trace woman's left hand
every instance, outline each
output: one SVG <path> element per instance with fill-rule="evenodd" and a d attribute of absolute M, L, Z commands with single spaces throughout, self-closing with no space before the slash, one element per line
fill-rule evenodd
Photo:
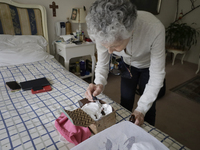
<path fill-rule="evenodd" d="M 141 126 L 144 122 L 144 115 L 140 112 L 136 110 L 133 111 L 135 112 L 131 113 L 135 116 L 135 124 L 139 126 Z"/>

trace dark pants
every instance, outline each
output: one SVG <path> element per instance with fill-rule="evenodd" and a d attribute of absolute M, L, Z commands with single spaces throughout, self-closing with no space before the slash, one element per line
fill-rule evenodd
<path fill-rule="evenodd" d="M 128 78 L 121 77 L 121 105 L 127 109 L 132 112 L 135 96 L 137 88 L 138 87 L 139 87 L 138 91 L 140 95 L 142 95 L 145 88 L 145 86 L 148 82 L 149 78 L 149 68 L 142 69 L 134 68 L 136 67 L 131 67 L 132 78 L 130 79 L 126 79 Z M 152 106 L 146 114 L 144 120 L 150 124 L 154 126 L 155 125 L 156 109 L 156 102 L 155 100 Z M 160 96 L 156 98 L 158 99 L 164 95 L 165 93 L 165 83 L 164 81 L 164 85 L 161 89 L 158 95 Z"/>

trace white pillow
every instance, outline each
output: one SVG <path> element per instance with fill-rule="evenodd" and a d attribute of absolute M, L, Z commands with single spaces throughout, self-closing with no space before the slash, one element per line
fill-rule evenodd
<path fill-rule="evenodd" d="M 38 61 L 48 59 L 53 58 L 53 56 L 47 53 L 42 46 L 37 43 L 27 43 L 19 45 L 11 44 L 12 43 L 7 44 L 3 43 L 0 43 L 0 66 L 14 65 L 26 63 Z"/>
<path fill-rule="evenodd" d="M 49 54 L 44 51 L 25 51 L 15 52 L 17 51 L 12 52 L 8 51 L 7 52 L 3 51 L 5 52 L 0 52 L 0 66 L 16 65 L 21 64 L 27 63 L 34 62 L 42 60 L 49 59 L 53 58 L 53 56 Z"/>
<path fill-rule="evenodd" d="M 17 45 L 21 45 L 29 43 L 33 43 L 37 44 L 36 43 L 43 47 L 43 48 L 47 46 L 47 44 L 48 44 L 46 40 L 43 36 L 37 35 L 15 35 L 7 41 L 11 42 L 10 43 Z"/>
<path fill-rule="evenodd" d="M 8 42 L 8 39 L 10 39 L 14 36 L 13 35 L 1 34 L 0 35 L 0 43 Z"/>

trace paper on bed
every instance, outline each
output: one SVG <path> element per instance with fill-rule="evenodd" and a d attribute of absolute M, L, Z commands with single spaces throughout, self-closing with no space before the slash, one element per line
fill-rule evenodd
<path fill-rule="evenodd" d="M 101 132 L 95 135 L 83 142 L 71 149 L 72 150 L 122 150 L 148 150 L 146 149 L 155 150 L 169 150 L 169 149 L 154 137 L 145 131 L 140 127 L 128 121 L 123 121 L 109 128 L 108 128 Z"/>

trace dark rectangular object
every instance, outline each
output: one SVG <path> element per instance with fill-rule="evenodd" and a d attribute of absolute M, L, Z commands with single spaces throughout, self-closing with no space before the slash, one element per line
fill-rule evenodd
<path fill-rule="evenodd" d="M 135 4 L 137 8 L 137 10 L 140 10 L 147 11 L 155 15 L 157 15 L 161 12 L 160 11 L 162 0 L 131 0 L 131 2 Z"/>
<path fill-rule="evenodd" d="M 10 89 L 12 91 L 16 90 L 20 90 L 21 88 L 19 84 L 15 81 L 9 81 L 11 82 L 6 82 L 6 84 Z"/>
<path fill-rule="evenodd" d="M 41 87 L 49 85 L 51 85 L 48 80 L 44 77 L 42 78 L 36 79 L 23 82 L 20 82 L 21 87 L 24 91 L 33 89 L 37 89 L 37 86 L 40 90 L 41 88 Z"/>
<path fill-rule="evenodd" d="M 75 41 L 72 43 L 76 43 L 74 44 L 79 45 L 83 43 L 80 41 Z"/>

